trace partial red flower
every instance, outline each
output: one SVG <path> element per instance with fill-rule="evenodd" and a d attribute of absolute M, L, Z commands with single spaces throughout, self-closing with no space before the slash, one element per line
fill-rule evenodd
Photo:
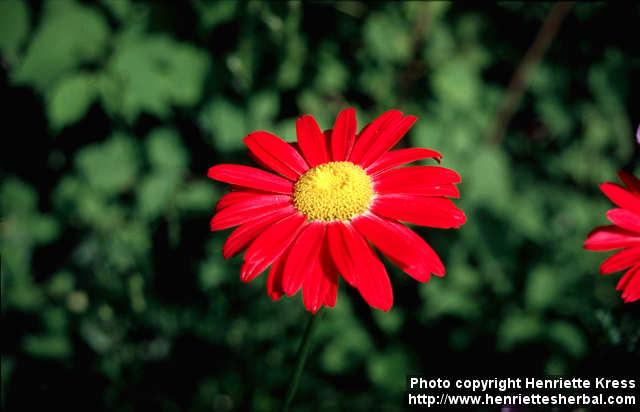
<path fill-rule="evenodd" d="M 618 174 L 625 187 L 612 183 L 604 183 L 600 185 L 602 192 L 618 207 L 608 211 L 606 215 L 613 225 L 598 227 L 590 233 L 584 244 L 584 249 L 600 251 L 620 250 L 602 262 L 599 272 L 604 275 L 628 269 L 619 282 L 616 289 L 622 292 L 622 299 L 626 302 L 631 302 L 640 299 L 640 180 L 628 173 L 621 170 Z"/>
<path fill-rule="evenodd" d="M 370 306 L 386 311 L 393 307 L 392 289 L 387 272 L 378 255 L 378 250 L 410 276 L 421 282 L 427 282 L 431 275 L 444 276 L 445 268 L 439 257 L 423 239 L 400 222 L 438 228 L 459 228 L 467 219 L 449 198 L 459 198 L 457 186 L 461 179 L 455 171 L 437 166 L 401 166 L 426 158 L 440 160 L 442 156 L 433 150 L 418 148 L 391 150 L 405 135 L 417 118 L 395 110 L 387 111 L 357 133 L 355 109 L 346 109 L 339 113 L 332 130 L 322 131 L 312 116 L 305 115 L 297 119 L 297 145 L 288 143 L 268 132 L 257 131 L 243 139 L 253 159 L 278 175 L 254 167 L 226 164 L 212 166 L 207 173 L 210 178 L 233 185 L 232 191 L 221 198 L 211 223 L 211 230 L 221 230 L 237 226 L 223 246 L 223 257 L 228 258 L 244 250 L 244 262 L 241 269 L 241 280 L 248 283 L 270 267 L 267 282 L 268 295 L 275 300 L 285 295 L 291 296 L 301 290 L 305 307 L 314 314 L 322 306 L 333 307 L 336 301 L 339 275 L 358 291 Z"/>

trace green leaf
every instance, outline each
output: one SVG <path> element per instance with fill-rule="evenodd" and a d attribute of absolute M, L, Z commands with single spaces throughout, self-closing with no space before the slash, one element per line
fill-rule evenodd
<path fill-rule="evenodd" d="M 346 86 L 349 79 L 349 73 L 343 62 L 341 62 L 336 51 L 329 48 L 330 47 L 325 47 L 320 54 L 318 65 L 318 69 L 315 80 L 315 86 L 320 90 L 328 92 L 340 92 L 345 89 Z"/>
<path fill-rule="evenodd" d="M 332 107 L 328 103 L 329 100 L 313 89 L 307 89 L 299 94 L 298 99 L 298 105 L 303 113 L 313 113 L 313 115 L 322 130 L 330 129 L 333 123 L 336 113 Z"/>
<path fill-rule="evenodd" d="M 0 210 L 2 214 L 2 230 L 0 230 L 0 262 L 2 266 L 1 289 L 3 305 L 15 306 L 24 310 L 36 309 L 42 300 L 42 291 L 33 283 L 31 266 L 32 254 L 36 246 L 51 242 L 58 236 L 59 230 L 58 222 L 49 216 L 39 213 L 37 209 L 38 196 L 35 190 L 30 186 L 15 178 L 7 178 L 0 187 Z"/>
<path fill-rule="evenodd" d="M 384 312 L 377 310 L 373 312 L 373 316 L 376 322 L 382 330 L 391 335 L 398 332 L 402 326 L 403 322 L 403 315 L 402 310 L 398 309 L 394 311 Z"/>
<path fill-rule="evenodd" d="M 431 79 L 433 89 L 436 96 L 442 104 L 450 105 L 452 108 L 469 109 L 479 105 L 480 99 L 482 82 L 478 73 L 468 60 L 462 58 L 455 58 L 437 67 Z"/>
<path fill-rule="evenodd" d="M 302 79 L 303 74 L 304 62 L 306 57 L 307 51 L 306 45 L 302 37 L 298 33 L 293 33 L 288 38 L 286 45 L 286 52 L 277 73 L 277 83 L 280 88 L 285 89 L 289 89 L 298 85 Z"/>
<path fill-rule="evenodd" d="M 19 180 L 14 178 L 10 178 L 2 182 L 2 186 L 0 186 L 0 205 L 3 216 L 7 215 L 9 213 L 17 213 L 21 214 L 31 212 L 37 205 L 37 194 L 31 187 Z"/>
<path fill-rule="evenodd" d="M 119 20 L 125 22 L 131 20 L 134 24 L 138 24 L 142 16 L 142 21 L 148 12 L 145 5 L 138 2 L 127 0 L 101 0 L 102 5 L 107 9 L 109 13 Z"/>
<path fill-rule="evenodd" d="M 86 321 L 80 325 L 79 332 L 89 346 L 98 353 L 104 353 L 112 349 L 116 342 L 117 337 L 112 334 L 105 331 L 95 322 Z M 101 306 L 102 312 L 110 313 L 110 307 L 106 306 Z M 105 317 L 109 317 L 112 315 L 104 316 Z"/>
<path fill-rule="evenodd" d="M 395 71 L 392 67 L 386 66 L 382 67 L 366 66 L 360 75 L 358 80 L 361 88 L 381 104 L 393 106 L 393 104 L 396 99 L 397 88 L 396 84 Z"/>
<path fill-rule="evenodd" d="M 75 280 L 72 273 L 67 271 L 62 271 L 54 274 L 47 286 L 48 293 L 52 296 L 58 298 L 62 297 L 72 292 L 75 286 Z"/>
<path fill-rule="evenodd" d="M 173 106 L 193 106 L 200 98 L 205 78 L 210 63 L 206 53 L 189 45 L 181 43 L 162 35 L 145 35 L 137 33 L 126 33 L 117 38 L 115 52 L 108 63 L 106 76 L 109 80 L 103 91 L 103 98 L 107 107 L 111 112 L 120 114 L 130 121 L 134 121 L 140 113 L 146 112 L 162 118 L 168 116 Z"/>
<path fill-rule="evenodd" d="M 429 32 L 429 40 L 424 43 L 424 51 L 426 60 L 431 67 L 436 68 L 450 59 L 456 52 L 456 47 L 455 40 L 448 24 L 445 22 L 434 19 L 432 26 Z M 436 10 L 436 5 L 443 6 L 447 4 L 446 2 L 430 2 L 431 10 Z"/>
<path fill-rule="evenodd" d="M 66 77 L 56 84 L 50 93 L 47 105 L 47 113 L 51 127 L 55 130 L 59 130 L 83 117 L 98 94 L 98 87 L 96 77 L 90 74 L 82 73 L 77 73 Z"/>
<path fill-rule="evenodd" d="M 142 216 L 149 219 L 155 218 L 161 215 L 167 208 L 170 204 L 179 181 L 176 175 L 172 173 L 162 172 L 157 172 L 148 175 L 139 183 L 137 190 L 137 194 L 138 208 Z"/>
<path fill-rule="evenodd" d="M 4 58 L 12 65 L 17 59 L 18 53 L 29 31 L 29 13 L 26 2 L 19 0 L 6 0 L 0 2 L 0 50 Z"/>
<path fill-rule="evenodd" d="M 109 233 L 110 237 L 107 247 L 107 258 L 113 266 L 115 271 L 125 272 L 130 270 L 137 265 L 139 265 L 140 260 L 146 257 L 151 247 L 150 233 L 148 225 L 144 222 L 136 219 L 119 224 L 117 231 Z"/>
<path fill-rule="evenodd" d="M 549 332 L 550 338 L 554 341 L 573 357 L 580 358 L 587 350 L 587 345 L 585 336 L 577 327 L 565 321 L 554 321 L 549 327 Z"/>
<path fill-rule="evenodd" d="M 228 152 L 244 148 L 243 139 L 250 130 L 248 124 L 246 117 L 242 110 L 235 105 L 228 101 L 223 99 L 215 99 L 204 109 L 199 118 L 200 126 L 212 135 L 209 139 L 217 149 Z"/>
<path fill-rule="evenodd" d="M 197 0 L 195 3 L 196 9 L 198 10 L 200 23 L 205 28 L 209 30 L 218 25 L 227 21 L 232 17 L 236 10 L 237 2 L 233 0 Z"/>
<path fill-rule="evenodd" d="M 365 44 L 372 55 L 378 60 L 388 62 L 401 62 L 407 60 L 410 56 L 410 37 L 403 21 L 389 13 L 376 13 L 367 19 L 364 29 L 364 38 Z"/>
<path fill-rule="evenodd" d="M 34 240 L 39 243 L 47 243 L 51 241 L 57 237 L 59 232 L 59 228 L 58 224 L 54 219 L 47 216 L 34 216 L 30 222 L 30 227 Z"/>
<path fill-rule="evenodd" d="M 508 315 L 502 322 L 498 330 L 498 344 L 501 349 L 506 350 L 510 350 L 515 346 L 531 341 L 543 333 L 543 326 L 539 317 L 525 313 L 514 313 Z"/>
<path fill-rule="evenodd" d="M 178 135 L 175 130 L 163 128 L 152 131 L 147 138 L 146 147 L 150 162 L 153 168 L 164 171 L 182 173 L 187 166 L 188 162 L 188 155 L 183 146 Z"/>
<path fill-rule="evenodd" d="M 272 14 L 264 18 L 265 23 L 279 39 L 279 49 L 285 51 L 279 60 L 280 64 L 276 73 L 276 82 L 279 89 L 291 89 L 299 85 L 303 77 L 304 73 L 305 61 L 308 54 L 308 48 L 303 33 L 300 29 L 302 20 L 302 5 L 298 2 L 287 2 L 288 14 L 281 20 L 279 16 Z"/>
<path fill-rule="evenodd" d="M 557 301 L 560 293 L 557 276 L 552 269 L 544 266 L 536 268 L 528 274 L 525 295 L 527 305 L 535 309 L 545 309 L 553 305 L 553 303 Z"/>
<path fill-rule="evenodd" d="M 401 348 L 395 348 L 395 350 L 390 349 L 383 353 L 374 354 L 367 363 L 367 374 L 372 382 L 379 387 L 396 392 L 401 391 L 405 386 L 405 381 L 406 375 L 411 369 L 411 363 L 406 351 Z"/>
<path fill-rule="evenodd" d="M 468 163 L 460 165 L 460 172 L 463 177 L 462 188 L 464 195 L 464 203 L 470 205 L 481 205 L 490 207 L 497 210 L 507 210 L 510 206 L 510 201 L 512 194 L 511 172 L 509 160 L 503 152 L 491 147 L 485 146 L 486 147 L 478 146 Z"/>
<path fill-rule="evenodd" d="M 211 259 L 202 262 L 198 274 L 199 280 L 201 287 L 205 290 L 215 289 L 219 285 L 225 281 L 225 272 L 222 267 L 217 260 Z"/>
<path fill-rule="evenodd" d="M 270 124 L 278 113 L 280 108 L 279 97 L 277 93 L 265 91 L 254 95 L 249 99 L 248 108 L 251 120 L 252 128 L 257 129 L 264 129 Z"/>
<path fill-rule="evenodd" d="M 205 211 L 210 210 L 216 199 L 217 195 L 213 185 L 208 182 L 197 181 L 197 182 L 190 183 L 184 187 L 177 197 L 176 201 L 179 208 L 185 211 Z"/>
<path fill-rule="evenodd" d="M 343 373 L 354 366 L 354 359 L 362 359 L 371 348 L 370 338 L 360 325 L 351 320 L 350 332 L 348 336 L 344 335 L 339 335 L 333 338 L 328 346 L 325 347 L 322 353 L 322 360 L 324 368 L 330 373 L 335 374 Z"/>
<path fill-rule="evenodd" d="M 105 142 L 92 145 L 81 150 L 76 157 L 76 166 L 82 175 L 92 187 L 100 193 L 109 196 L 123 191 L 133 184 L 138 169 L 136 150 L 131 139 L 124 135 L 116 134 Z"/>
<path fill-rule="evenodd" d="M 63 359 L 71 354 L 72 348 L 67 336 L 63 335 L 52 334 L 50 335 L 29 335 L 24 338 L 24 348 L 27 353 L 37 358 Z"/>
<path fill-rule="evenodd" d="M 545 211 L 544 209 L 545 199 L 540 195 L 543 188 L 542 186 L 540 191 L 533 192 L 529 191 L 521 193 L 511 199 L 510 215 L 513 228 L 529 238 L 539 241 L 548 235 L 548 227 L 545 223 Z"/>
<path fill-rule="evenodd" d="M 250 38 L 244 37 L 238 42 L 238 46 L 234 52 L 227 57 L 226 61 L 226 65 L 233 78 L 233 82 L 236 89 L 243 93 L 251 89 L 255 77 L 256 63 L 257 58 L 256 53 L 256 47 Z"/>
<path fill-rule="evenodd" d="M 464 319 L 476 319 L 482 314 L 478 300 L 473 298 L 472 294 L 473 290 L 464 285 L 465 280 L 457 285 L 449 284 L 452 278 L 464 278 L 472 276 L 475 283 L 477 278 L 477 274 L 468 268 L 458 267 L 450 270 L 446 282 L 436 278 L 427 283 L 420 285 L 420 293 L 425 302 L 424 310 L 424 314 L 427 319 L 434 319 L 443 316 L 452 316 Z"/>
<path fill-rule="evenodd" d="M 81 64 L 96 61 L 105 53 L 109 34 L 109 28 L 103 16 L 92 7 L 81 5 L 73 1 L 56 1 L 50 0 L 45 5 L 41 22 L 32 39 L 25 55 L 13 74 L 13 79 L 18 83 L 31 85 L 40 91 L 44 91 L 50 88 L 68 71 L 75 69 Z"/>
<path fill-rule="evenodd" d="M 43 323 L 45 324 L 48 331 L 56 333 L 61 333 L 66 332 L 68 326 L 69 320 L 66 312 L 63 308 L 59 307 L 53 307 L 46 311 L 43 315 Z"/>

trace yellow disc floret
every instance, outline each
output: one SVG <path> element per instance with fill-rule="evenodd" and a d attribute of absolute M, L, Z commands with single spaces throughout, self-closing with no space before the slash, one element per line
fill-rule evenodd
<path fill-rule="evenodd" d="M 361 167 L 347 161 L 338 161 L 322 164 L 311 168 L 299 178 L 294 187 L 293 202 L 296 208 L 311 220 L 330 221 L 351 219 L 367 210 L 374 194 L 371 179 Z"/>

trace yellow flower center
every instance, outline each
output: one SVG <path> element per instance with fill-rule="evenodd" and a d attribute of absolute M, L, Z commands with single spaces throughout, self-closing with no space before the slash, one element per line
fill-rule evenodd
<path fill-rule="evenodd" d="M 296 208 L 311 220 L 331 221 L 351 219 L 367 210 L 374 194 L 371 179 L 361 167 L 347 161 L 330 162 L 313 167 L 301 176 L 294 186 L 293 201 Z"/>

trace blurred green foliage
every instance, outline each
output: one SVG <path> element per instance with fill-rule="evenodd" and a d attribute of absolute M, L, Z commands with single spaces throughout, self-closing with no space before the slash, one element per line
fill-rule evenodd
<path fill-rule="evenodd" d="M 461 205 L 469 221 L 460 231 L 419 230 L 446 261 L 448 276 L 420 285 L 391 269 L 396 305 L 389 313 L 372 312 L 343 282 L 336 307 L 325 314 L 295 407 L 301 410 L 400 410 L 406 374 L 569 374 L 623 373 L 638 359 L 638 305 L 623 305 L 614 288 L 617 276 L 599 277 L 596 270 L 604 255 L 582 251 L 581 244 L 590 229 L 605 222 L 606 199 L 598 193 L 597 183 L 614 179 L 618 168 L 632 168 L 634 112 L 639 113 L 640 52 L 628 26 L 638 22 L 638 5 L 576 4 L 550 49 L 527 83 L 527 91 L 503 141 L 495 142 L 490 134 L 509 79 L 549 10 L 550 4 L 512 2 L 486 8 L 440 2 L 248 2 L 195 0 L 188 3 L 145 3 L 122 0 L 25 2 L 0 1 L 0 40 L 3 98 L 12 107 L 5 126 L 4 175 L 0 188 L 2 275 L 2 405 L 10 411 L 40 405 L 64 405 L 66 409 L 135 410 L 274 410 L 284 395 L 292 359 L 306 316 L 298 297 L 273 304 L 265 294 L 263 278 L 247 286 L 238 281 L 239 258 L 224 262 L 220 252 L 226 233 L 209 234 L 207 221 L 223 188 L 205 179 L 206 168 L 214 163 L 245 161 L 242 138 L 252 130 L 265 128 L 293 141 L 296 115 L 310 112 L 327 129 L 340 108 L 357 106 L 361 125 L 391 107 L 421 116 L 404 144 L 433 148 L 444 154 L 444 164 L 463 175 Z"/>

